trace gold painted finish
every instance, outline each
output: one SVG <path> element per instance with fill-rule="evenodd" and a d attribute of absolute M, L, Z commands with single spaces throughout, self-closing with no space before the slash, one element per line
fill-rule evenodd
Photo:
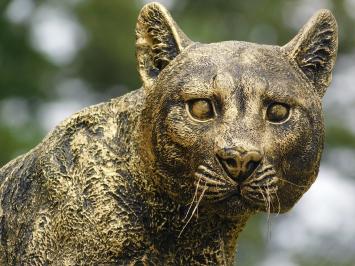
<path fill-rule="evenodd" d="M 156 3 L 150 3 L 143 7 L 138 18 L 136 33 L 137 65 L 143 84 L 143 88 L 107 102 L 87 108 L 73 115 L 59 125 L 35 148 L 10 162 L 0 169 L 0 265 L 233 265 L 237 239 L 248 219 L 257 212 L 285 212 L 290 210 L 316 179 L 323 147 L 324 135 L 321 100 L 330 82 L 337 51 L 337 24 L 330 11 L 321 10 L 312 17 L 292 41 L 282 47 L 234 41 L 206 44 L 192 42 L 179 28 L 164 7 Z"/>

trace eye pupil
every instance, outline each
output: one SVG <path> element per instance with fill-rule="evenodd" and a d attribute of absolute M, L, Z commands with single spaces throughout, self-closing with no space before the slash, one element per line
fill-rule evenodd
<path fill-rule="evenodd" d="M 279 103 L 273 103 L 268 107 L 266 115 L 268 120 L 272 122 L 281 122 L 285 120 L 289 117 L 289 106 Z"/>
<path fill-rule="evenodd" d="M 210 100 L 204 99 L 196 99 L 198 100 L 193 100 L 189 102 L 189 111 L 192 117 L 199 120 L 206 120 L 210 119 L 214 117 L 214 113 L 212 104 Z"/>

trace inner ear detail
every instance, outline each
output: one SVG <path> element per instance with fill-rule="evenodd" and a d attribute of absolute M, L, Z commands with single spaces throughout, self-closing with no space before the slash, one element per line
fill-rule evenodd
<path fill-rule="evenodd" d="M 297 65 L 308 78 L 315 86 L 321 96 L 323 96 L 327 86 L 329 86 L 331 79 L 331 73 L 335 63 L 338 43 L 338 34 L 337 25 L 334 17 L 329 10 L 320 10 L 312 17 L 300 31 L 293 40 L 283 47 L 290 59 L 296 61 Z"/>
<path fill-rule="evenodd" d="M 153 81 L 166 66 L 191 42 L 176 24 L 169 13 L 164 7 L 157 3 L 150 3 L 143 7 L 139 15 L 136 27 L 136 52 L 138 67 L 144 85 L 149 87 Z"/>
<path fill-rule="evenodd" d="M 171 60 L 177 56 L 178 52 L 178 45 L 171 31 L 170 27 L 167 23 L 163 16 L 163 14 L 156 9 L 151 8 L 147 10 L 147 14 L 141 17 L 142 19 L 141 23 L 143 23 L 145 27 L 145 33 L 144 38 L 149 49 L 149 56 L 151 57 L 153 66 L 158 72 L 162 70 Z"/>
<path fill-rule="evenodd" d="M 334 33 L 334 29 L 328 28 L 323 29 L 318 29 L 308 46 L 304 48 L 304 53 L 300 53 L 297 59 L 299 65 L 305 73 L 311 80 L 315 81 L 316 75 L 314 74 L 321 72 L 325 73 L 330 71 L 328 62 L 332 61 L 333 52 L 331 48 L 332 46 L 332 40 Z"/>

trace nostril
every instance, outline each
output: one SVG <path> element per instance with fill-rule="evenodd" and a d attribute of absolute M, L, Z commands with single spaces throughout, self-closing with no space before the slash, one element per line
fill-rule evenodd
<path fill-rule="evenodd" d="M 262 154 L 258 151 L 245 151 L 241 152 L 238 150 L 227 150 L 227 151 L 223 149 L 217 152 L 216 156 L 220 164 L 223 168 L 226 173 L 237 182 L 244 182 L 248 177 L 252 175 L 259 166 L 263 158 Z"/>
<path fill-rule="evenodd" d="M 249 175 L 253 173 L 254 171 L 258 166 L 260 162 L 261 161 L 249 161 L 246 166 L 246 173 Z"/>
<path fill-rule="evenodd" d="M 236 168 L 237 167 L 237 163 L 235 159 L 229 158 L 225 160 L 227 164 L 229 167 Z"/>
<path fill-rule="evenodd" d="M 239 173 L 238 162 L 236 159 L 228 157 L 226 158 L 220 157 L 222 156 L 217 155 L 217 158 L 219 162 L 227 174 L 231 177 L 237 176 Z"/>

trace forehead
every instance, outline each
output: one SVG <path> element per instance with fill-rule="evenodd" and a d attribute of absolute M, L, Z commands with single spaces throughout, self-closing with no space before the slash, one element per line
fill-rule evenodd
<path fill-rule="evenodd" d="M 293 66 L 287 60 L 283 55 L 280 47 L 276 46 L 261 45 L 243 42 L 230 41 L 226 42 L 207 44 L 198 44 L 194 47 L 189 48 L 180 59 L 183 62 L 177 64 L 184 68 L 179 71 L 182 76 L 178 80 L 185 80 L 188 85 L 209 84 L 217 74 L 227 75 L 232 78 L 234 83 L 237 85 L 259 88 L 260 87 L 267 87 L 271 90 L 279 90 L 280 93 L 285 92 L 297 95 L 304 94 L 305 88 L 309 86 L 298 70 Z"/>
<path fill-rule="evenodd" d="M 193 66 L 196 67 L 200 66 L 201 67 L 205 66 L 214 67 L 218 69 L 236 73 L 245 71 L 246 70 L 252 70 L 260 72 L 264 71 L 266 75 L 271 69 L 280 71 L 280 74 L 290 74 L 291 70 L 290 65 L 283 56 L 279 46 L 262 45 L 251 43 L 232 41 L 227 42 L 224 42 L 208 44 L 198 44 L 187 51 L 185 60 Z"/>

